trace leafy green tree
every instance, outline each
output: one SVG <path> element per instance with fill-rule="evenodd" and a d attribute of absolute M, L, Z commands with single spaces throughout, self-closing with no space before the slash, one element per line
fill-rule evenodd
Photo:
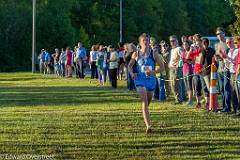
<path fill-rule="evenodd" d="M 229 27 L 230 32 L 234 35 L 240 35 L 240 0 L 232 0 L 231 3 L 232 7 L 233 5 L 234 11 L 234 12 L 236 16 L 235 22 L 231 25 Z"/>
<path fill-rule="evenodd" d="M 164 39 L 168 39 L 168 35 L 175 34 L 179 37 L 184 34 L 188 34 L 200 33 L 203 35 L 215 35 L 215 31 L 218 26 L 226 28 L 230 25 L 229 30 L 234 34 L 239 34 L 240 22 L 239 18 L 240 16 L 239 10 L 240 0 L 149 0 L 123 0 L 123 40 L 126 42 L 137 41 L 137 37 L 144 31 L 155 37 L 159 40 Z M 67 46 L 74 46 L 79 41 L 83 42 L 84 46 L 88 48 L 93 44 L 100 43 L 107 45 L 110 44 L 116 44 L 119 40 L 119 1 L 113 0 L 37 0 L 36 31 L 37 48 L 38 52 L 43 48 L 52 51 L 55 47 L 64 48 Z M 0 71 L 30 70 L 31 66 L 32 34 L 32 0 L 1 0 L 0 3 L 0 64 Z"/>
<path fill-rule="evenodd" d="M 55 47 L 60 47 L 73 46 L 76 40 L 76 33 L 71 23 L 71 18 L 70 20 L 69 12 L 71 8 L 71 4 L 66 0 L 61 0 L 61 3 L 59 3 L 59 0 L 47 0 L 43 1 L 38 1 L 37 8 L 37 48 L 39 49 L 44 48 L 48 49 L 52 49 Z"/>
<path fill-rule="evenodd" d="M 28 7 L 29 3 L 23 1 L 19 2 L 15 1 L 9 1 L 3 0 L 0 4 L 0 41 L 1 44 L 0 47 L 1 66 L 0 71 L 24 70 L 30 68 L 31 61 L 28 56 L 31 52 L 31 8 Z"/>
<path fill-rule="evenodd" d="M 168 1 L 162 0 L 162 8 L 164 8 L 163 22 L 162 27 L 162 31 L 161 33 L 163 36 L 165 38 L 172 34 L 174 34 L 178 36 L 180 36 L 184 34 L 189 34 L 191 30 L 190 29 L 189 24 L 190 26 L 190 20 L 188 16 L 187 7 L 185 2 L 181 0 Z"/>
<path fill-rule="evenodd" d="M 220 26 L 226 28 L 233 22 L 234 18 L 233 8 L 228 0 L 217 0 L 213 1 L 207 0 L 193 0 L 195 1 L 189 0 L 185 0 L 187 4 L 188 15 L 189 15 L 191 23 L 190 28 L 191 28 L 191 32 L 192 34 L 197 33 L 199 33 L 203 35 L 211 35 L 215 36 L 215 32 L 216 28 Z"/>

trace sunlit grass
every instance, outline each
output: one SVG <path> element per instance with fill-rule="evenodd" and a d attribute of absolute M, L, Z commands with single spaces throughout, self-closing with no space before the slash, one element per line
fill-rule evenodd
<path fill-rule="evenodd" d="M 143 121 L 140 102 L 135 93 L 126 91 L 125 81 L 119 82 L 119 89 L 115 92 L 109 85 L 102 87 L 96 86 L 96 82 L 89 79 L 81 80 L 73 78 L 69 79 L 60 78 L 56 78 L 52 75 L 48 76 L 26 73 L 15 73 L 7 74 L 0 73 L 0 154 L 7 154 L 20 155 L 24 154 L 45 155 L 54 155 L 54 159 L 167 159 L 240 159 L 240 119 L 226 114 L 208 112 L 204 110 L 197 110 L 192 107 L 173 106 L 170 102 L 163 103 L 153 102 L 150 107 L 151 117 L 153 129 L 153 134 L 147 136 L 144 132 L 145 127 Z"/>

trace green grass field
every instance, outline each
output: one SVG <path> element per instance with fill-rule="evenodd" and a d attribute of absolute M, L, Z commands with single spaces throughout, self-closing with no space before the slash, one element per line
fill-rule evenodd
<path fill-rule="evenodd" d="M 34 75 L 27 73 L 0 73 L 0 159 L 4 159 L 4 155 L 52 155 L 51 159 L 61 159 L 65 160 L 74 159 L 92 159 L 96 160 L 115 159 L 146 159 L 150 160 L 159 159 L 181 159 L 185 160 L 192 159 L 229 159 L 231 160 L 240 159 L 240 119 L 228 114 L 216 113 L 209 112 L 202 109 L 197 110 L 192 107 L 173 106 L 170 102 L 163 103 L 153 102 L 150 107 L 151 119 L 153 130 L 153 134 L 149 135 L 145 135 L 145 127 L 142 116 L 140 102 L 135 93 L 131 92 L 127 92 L 124 81 L 120 82 L 118 91 L 113 91 L 110 86 L 101 87 L 97 87 L 95 82 L 90 83 L 89 79 L 84 80 L 74 79 L 58 79 L 53 76 Z"/>

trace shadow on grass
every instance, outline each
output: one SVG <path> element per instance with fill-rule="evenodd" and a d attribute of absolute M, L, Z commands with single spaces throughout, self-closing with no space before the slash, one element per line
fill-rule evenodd
<path fill-rule="evenodd" d="M 105 103 L 103 104 L 114 103 L 128 103 L 132 102 L 135 97 L 128 92 L 125 91 L 124 87 L 120 87 L 116 90 L 114 90 L 110 87 L 106 87 L 78 86 L 75 87 L 71 86 L 59 86 L 37 87 L 27 87 L 12 87 L 0 88 L 0 106 L 4 107 L 11 106 L 26 106 L 31 105 L 29 106 L 44 105 L 54 106 L 65 105 L 69 105 L 87 104 L 89 105 L 94 104 L 98 104 Z"/>
<path fill-rule="evenodd" d="M 16 78 L 1 78 L 0 81 L 29 81 L 39 79 L 38 77 L 20 77 Z"/>

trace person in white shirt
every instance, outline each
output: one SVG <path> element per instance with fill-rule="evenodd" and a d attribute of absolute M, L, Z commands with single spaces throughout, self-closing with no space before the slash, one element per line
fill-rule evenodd
<path fill-rule="evenodd" d="M 173 36 L 169 36 L 171 37 L 169 38 L 172 49 L 171 50 L 171 54 L 169 64 L 169 71 L 171 83 L 171 89 L 173 93 L 175 98 L 175 103 L 173 104 L 180 104 L 182 102 L 181 95 L 181 90 L 182 90 L 181 86 L 181 82 L 180 80 L 176 80 L 179 78 L 177 74 L 178 68 L 179 63 L 181 59 L 182 51 L 181 47 L 178 45 L 178 41 L 176 36 L 174 34 Z"/>
<path fill-rule="evenodd" d="M 235 70 L 236 60 L 238 53 L 238 49 L 236 48 L 235 47 L 233 38 L 228 38 L 227 37 L 226 42 L 228 49 L 229 47 L 228 52 L 221 52 L 221 55 L 219 55 L 223 58 L 225 66 L 224 67 L 224 96 L 225 100 L 224 107 L 222 111 L 225 112 L 230 112 L 231 110 L 231 101 L 235 114 L 236 112 L 236 111 L 238 103 L 237 96 L 236 85 L 235 80 L 236 82 Z"/>
<path fill-rule="evenodd" d="M 95 45 L 93 45 L 90 52 L 90 62 L 89 63 L 91 67 L 91 79 L 97 78 L 96 79 L 98 78 L 97 73 L 97 65 L 96 64 L 98 56 L 97 50 Z"/>

